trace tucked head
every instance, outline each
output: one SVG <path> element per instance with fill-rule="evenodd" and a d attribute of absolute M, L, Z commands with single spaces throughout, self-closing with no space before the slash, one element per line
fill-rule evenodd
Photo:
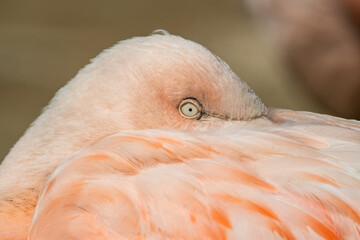
<path fill-rule="evenodd" d="M 77 106 L 76 112 L 88 110 L 86 114 L 106 114 L 110 120 L 107 124 L 117 121 L 120 129 L 171 128 L 186 128 L 199 127 L 212 121 L 235 120 L 250 120 L 265 114 L 267 110 L 265 106 L 249 87 L 234 74 L 228 65 L 205 48 L 198 44 L 174 35 L 167 34 L 165 35 L 154 35 L 146 37 L 138 37 L 123 41 L 102 53 L 97 57 L 74 78 L 58 95 L 55 102 L 63 105 L 65 97 L 73 100 L 67 104 Z"/>

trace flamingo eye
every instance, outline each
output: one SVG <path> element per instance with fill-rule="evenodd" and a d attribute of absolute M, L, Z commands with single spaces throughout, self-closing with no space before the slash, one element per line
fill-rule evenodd
<path fill-rule="evenodd" d="M 201 116 L 202 112 L 202 108 L 200 104 L 196 99 L 188 98 L 186 99 L 184 99 L 179 106 L 179 110 L 182 116 L 186 118 L 195 119 L 199 119 Z"/>

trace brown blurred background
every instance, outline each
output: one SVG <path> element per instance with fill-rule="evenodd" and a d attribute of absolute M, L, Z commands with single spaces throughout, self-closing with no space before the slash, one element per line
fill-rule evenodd
<path fill-rule="evenodd" d="M 78 71 L 102 50 L 111 46 L 120 40 L 136 36 L 147 35 L 156 29 L 162 28 L 173 34 L 180 35 L 204 45 L 227 62 L 239 76 L 249 84 L 267 105 L 279 107 L 327 113 L 334 113 L 315 99 L 300 81 L 296 81 L 297 75 L 289 70 L 285 61 L 281 61 L 278 51 L 264 36 L 261 24 L 254 25 L 254 19 L 241 1 L 229 0 L 185 0 L 179 1 L 157 0 L 105 0 L 101 1 L 89 0 L 68 1 L 26 0 L 1 0 L 0 5 L 0 161 L 30 124 L 38 115 L 57 90 L 73 77 Z"/>

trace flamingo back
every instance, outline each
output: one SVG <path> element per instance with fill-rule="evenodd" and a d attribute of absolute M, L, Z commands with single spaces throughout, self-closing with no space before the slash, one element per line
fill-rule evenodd
<path fill-rule="evenodd" d="M 360 122 L 338 119 L 322 115 L 272 109 L 262 124 L 231 124 L 223 128 L 199 132 L 180 130 L 147 130 L 125 131 L 106 137 L 72 156 L 61 164 L 49 178 L 39 197 L 28 239 L 221 239 L 360 239 Z"/>

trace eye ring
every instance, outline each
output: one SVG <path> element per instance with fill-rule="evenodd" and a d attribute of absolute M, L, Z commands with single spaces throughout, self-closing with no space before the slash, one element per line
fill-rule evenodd
<path fill-rule="evenodd" d="M 203 111 L 203 107 L 202 106 L 197 99 L 193 98 L 186 98 L 180 103 L 179 108 L 178 108 L 180 113 L 184 118 L 191 119 L 200 119 L 202 115 Z"/>

